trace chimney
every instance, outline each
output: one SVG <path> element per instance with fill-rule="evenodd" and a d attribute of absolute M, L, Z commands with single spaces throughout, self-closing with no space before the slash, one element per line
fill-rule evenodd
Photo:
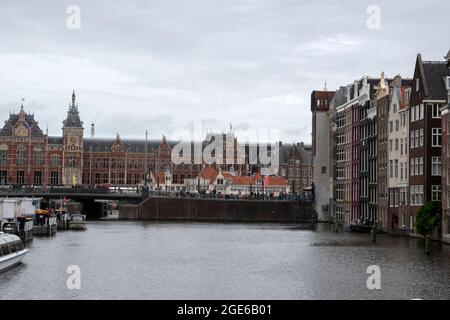
<path fill-rule="evenodd" d="M 91 125 L 91 138 L 94 138 L 95 136 L 95 125 L 93 122 Z"/>

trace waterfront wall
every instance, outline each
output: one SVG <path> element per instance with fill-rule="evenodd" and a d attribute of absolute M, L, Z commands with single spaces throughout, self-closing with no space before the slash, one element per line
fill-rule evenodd
<path fill-rule="evenodd" d="M 249 200 L 209 199 L 175 198 L 159 197 L 152 197 L 145 200 L 138 205 L 121 205 L 119 209 L 119 219 L 155 220 L 185 220 L 202 221 L 269 222 L 303 223 L 316 221 L 316 214 L 310 202 L 287 201 Z"/>

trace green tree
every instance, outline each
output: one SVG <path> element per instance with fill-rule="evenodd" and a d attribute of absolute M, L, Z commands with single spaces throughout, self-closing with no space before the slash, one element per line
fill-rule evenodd
<path fill-rule="evenodd" d="M 415 229 L 416 227 L 417 232 L 425 237 L 425 250 L 426 254 L 430 254 L 428 243 L 429 239 L 429 236 L 435 228 L 439 225 L 441 217 L 442 209 L 441 202 L 437 201 L 433 201 L 427 203 L 420 208 L 416 216 Z"/>

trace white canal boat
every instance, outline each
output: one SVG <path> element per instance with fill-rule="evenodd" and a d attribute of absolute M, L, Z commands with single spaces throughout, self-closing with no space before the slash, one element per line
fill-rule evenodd
<path fill-rule="evenodd" d="M 11 234 L 7 234 L 0 231 L 0 273 L 9 269 L 21 263 L 22 259 L 24 258 L 25 254 L 29 252 L 29 250 L 25 248 L 21 240 L 18 236 Z"/>

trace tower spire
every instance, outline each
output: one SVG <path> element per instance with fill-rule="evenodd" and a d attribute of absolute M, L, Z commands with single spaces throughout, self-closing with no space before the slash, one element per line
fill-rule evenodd
<path fill-rule="evenodd" d="M 76 97 L 75 92 L 73 89 L 72 100 L 72 108 L 75 108 L 75 103 Z"/>

